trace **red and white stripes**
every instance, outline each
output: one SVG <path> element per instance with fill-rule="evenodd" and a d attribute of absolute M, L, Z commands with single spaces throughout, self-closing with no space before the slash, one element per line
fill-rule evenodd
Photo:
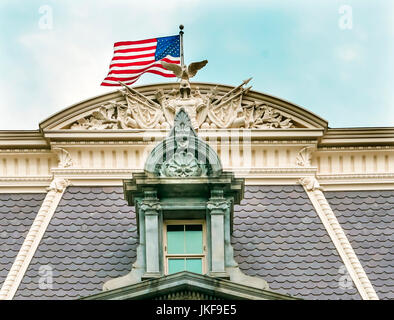
<path fill-rule="evenodd" d="M 161 65 L 160 61 L 164 61 L 170 63 L 180 63 L 180 57 L 173 57 L 169 55 L 160 60 L 156 60 L 155 56 L 157 45 L 157 38 L 137 41 L 128 41 L 118 42 L 114 44 L 114 55 L 111 61 L 108 75 L 101 84 L 103 86 L 119 86 L 118 80 L 128 84 L 132 84 L 137 81 L 142 74 L 147 73 L 157 74 L 166 77 L 175 77 L 174 73 L 166 69 Z"/>

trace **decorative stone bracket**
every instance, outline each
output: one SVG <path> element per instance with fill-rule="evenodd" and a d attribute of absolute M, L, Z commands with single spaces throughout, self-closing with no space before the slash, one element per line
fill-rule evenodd
<path fill-rule="evenodd" d="M 58 168 L 65 168 L 72 167 L 74 164 L 69 152 L 62 148 L 56 147 L 52 149 L 54 151 L 58 158 L 59 163 L 58 164 Z"/>
<path fill-rule="evenodd" d="M 311 165 L 312 154 L 315 149 L 314 147 L 308 147 L 305 147 L 300 150 L 296 158 L 296 165 L 299 167 L 310 167 Z"/>

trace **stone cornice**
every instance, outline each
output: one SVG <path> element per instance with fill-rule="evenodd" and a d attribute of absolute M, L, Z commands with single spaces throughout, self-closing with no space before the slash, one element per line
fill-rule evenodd
<path fill-rule="evenodd" d="M 85 144 L 91 141 L 104 144 L 108 142 L 116 144 L 116 143 L 144 142 L 149 142 L 154 138 L 156 142 L 161 140 L 167 135 L 168 131 L 159 129 L 148 129 L 144 130 L 140 129 L 118 130 L 71 130 L 66 129 L 62 130 L 53 130 L 44 132 L 45 138 L 56 144 Z M 198 130 L 198 136 L 203 140 L 207 139 L 226 138 L 231 136 L 234 131 L 241 142 L 246 139 L 249 141 L 257 141 L 271 143 L 275 141 L 283 143 L 313 143 L 323 136 L 323 129 L 318 129 L 289 128 L 291 129 L 239 129 L 234 130 L 222 129 L 212 129 Z"/>
<path fill-rule="evenodd" d="M 1 131 L 0 129 L 0 152 L 4 151 L 1 149 L 7 149 L 6 153 L 10 149 L 49 149 L 49 144 L 45 139 L 40 131 L 36 130 L 13 130 Z"/>
<path fill-rule="evenodd" d="M 152 132 L 147 130 L 143 135 L 138 132 L 136 136 L 127 140 L 116 140 L 112 139 L 104 140 L 105 139 L 97 140 L 56 140 L 50 142 L 52 147 L 58 146 L 67 147 L 79 147 L 92 146 L 96 147 L 105 146 L 148 146 L 154 144 L 153 139 L 157 142 L 161 141 L 167 133 L 165 132 Z M 262 135 L 260 137 L 256 135 L 251 139 L 248 138 L 248 141 L 243 141 L 242 134 L 239 138 L 239 145 L 246 144 L 266 146 L 274 146 L 278 145 L 282 147 L 289 146 L 316 146 L 318 140 L 301 140 L 297 139 L 293 140 L 288 139 L 282 140 L 277 139 L 267 140 L 267 137 Z M 217 145 L 224 146 L 234 146 L 234 142 L 229 142 L 230 132 L 223 129 L 220 134 L 214 133 L 204 132 L 200 130 L 199 133 L 199 137 L 213 146 Z M 144 135 L 150 138 L 148 139 L 144 139 Z M 221 141 L 221 137 L 227 138 Z M 213 141 L 209 140 L 214 137 Z M 216 141 L 215 138 L 219 138 Z"/>
<path fill-rule="evenodd" d="M 297 300 L 297 298 L 267 290 L 260 289 L 222 279 L 214 278 L 204 275 L 195 274 L 187 272 L 182 272 L 156 279 L 140 282 L 135 284 L 112 290 L 105 291 L 94 295 L 82 298 L 84 300 L 116 300 L 139 299 L 151 299 L 156 296 L 165 291 L 171 289 L 193 288 L 205 291 L 226 299 L 239 299 L 268 300 Z"/>
<path fill-rule="evenodd" d="M 253 129 L 248 132 L 242 129 L 236 131 L 242 144 L 244 137 L 254 144 L 278 144 L 282 145 L 317 144 L 317 151 L 357 151 L 374 150 L 381 151 L 386 150 L 391 152 L 394 148 L 394 128 L 379 128 L 372 130 L 368 128 L 359 128 L 357 133 L 343 129 L 338 133 L 325 132 L 321 129 L 307 129 L 293 128 L 291 129 Z M 149 145 L 154 138 L 156 142 L 162 140 L 169 131 L 157 129 L 144 130 L 140 129 L 131 129 L 129 130 L 96 130 L 92 131 L 64 130 L 52 130 L 42 133 L 38 131 L 0 131 L 0 153 L 32 153 L 49 152 L 50 144 L 57 145 L 73 145 L 77 146 L 90 145 L 133 145 L 138 144 Z M 198 133 L 199 137 L 205 140 L 231 136 L 231 130 L 223 129 L 200 129 Z"/>
<path fill-rule="evenodd" d="M 323 137 L 320 142 L 319 147 L 327 147 L 348 146 L 348 147 L 355 146 L 375 146 L 379 145 L 392 146 L 394 145 L 394 127 L 369 128 L 368 127 L 364 128 L 338 128 L 328 129 Z"/>
<path fill-rule="evenodd" d="M 376 173 L 374 174 L 366 173 L 364 174 L 328 174 L 330 175 L 324 174 L 320 175 L 319 173 L 317 176 L 318 178 L 324 180 L 341 180 L 350 181 L 354 179 L 367 179 L 371 180 L 386 179 L 391 180 L 391 182 L 394 182 L 394 173 Z"/>
<path fill-rule="evenodd" d="M 342 152 L 345 151 L 394 151 L 394 146 L 384 145 L 380 146 L 380 145 L 372 146 L 343 146 L 323 147 L 319 147 L 317 151 Z"/>
<path fill-rule="evenodd" d="M 0 149 L 0 154 L 5 154 L 9 155 L 14 154 L 25 154 L 23 155 L 32 154 L 40 154 L 44 153 L 49 154 L 51 153 L 49 149 L 30 149 L 24 148 L 18 149 L 20 148 L 16 148 L 12 149 Z"/>
<path fill-rule="evenodd" d="M 7 177 L 0 177 L 0 182 L 14 182 L 16 183 L 24 181 L 29 182 L 49 181 L 51 180 L 51 176 L 49 175 L 45 175 L 47 176 L 21 176 L 13 177 L 15 176 Z"/>

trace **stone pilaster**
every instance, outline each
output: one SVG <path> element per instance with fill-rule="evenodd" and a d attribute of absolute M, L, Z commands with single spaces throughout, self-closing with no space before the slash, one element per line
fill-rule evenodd
<path fill-rule="evenodd" d="M 159 236 L 160 232 L 159 227 L 159 218 L 161 210 L 160 204 L 156 191 L 144 191 L 144 198 L 140 201 L 139 206 L 140 217 L 145 219 L 145 252 L 146 270 L 142 278 L 153 278 L 161 276 L 160 259 L 160 253 Z"/>
<path fill-rule="evenodd" d="M 209 272 L 209 276 L 222 277 L 228 277 L 228 274 L 226 273 L 225 256 L 225 226 L 224 224 L 226 211 L 229 209 L 230 205 L 229 201 L 224 198 L 222 190 L 212 190 L 210 199 L 207 203 L 207 208 L 210 219 L 210 224 L 211 228 L 210 232 L 211 236 L 211 241 L 210 248 L 211 246 L 210 258 L 211 264 Z"/>

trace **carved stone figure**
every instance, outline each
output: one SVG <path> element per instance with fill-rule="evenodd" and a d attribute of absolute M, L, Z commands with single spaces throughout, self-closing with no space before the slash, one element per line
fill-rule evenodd
<path fill-rule="evenodd" d="M 72 124 L 70 128 L 76 130 L 85 130 L 83 129 L 92 130 L 117 129 L 138 128 L 136 121 L 132 118 L 127 106 L 121 103 L 115 101 L 111 101 L 106 104 L 101 105 L 97 110 L 93 111 L 91 115 L 78 120 Z"/>
<path fill-rule="evenodd" d="M 122 83 L 126 91 L 121 91 L 125 97 L 131 114 L 135 120 L 139 128 L 156 129 L 164 128 L 161 126 L 165 121 L 161 105 L 152 100 L 130 87 Z"/>
<path fill-rule="evenodd" d="M 244 86 L 250 82 L 251 78 L 244 81 L 238 86 L 223 94 L 216 87 L 202 93 L 199 87 L 192 89 L 182 84 L 179 90 L 174 88 L 170 90 L 159 89 L 151 98 L 124 84 L 124 88 L 121 92 L 125 98 L 125 103 L 121 101 L 111 101 L 100 106 L 89 115 L 72 123 L 69 128 L 77 130 L 100 130 L 139 129 L 168 129 L 173 126 L 175 114 L 181 109 L 185 110 L 189 116 L 193 129 L 229 129 L 234 128 L 257 129 L 286 129 L 295 127 L 293 120 L 271 105 L 263 101 L 257 101 L 251 102 L 242 100 L 244 96 L 252 88 Z M 177 73 L 186 81 L 202 67 L 202 62 L 194 66 L 190 65 L 187 69 L 178 70 Z"/>

